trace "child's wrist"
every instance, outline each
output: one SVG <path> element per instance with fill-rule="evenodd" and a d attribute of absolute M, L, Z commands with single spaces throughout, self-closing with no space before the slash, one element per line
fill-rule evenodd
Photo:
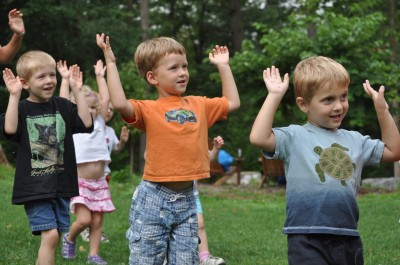
<path fill-rule="evenodd" d="M 15 32 L 13 33 L 18 37 L 23 36 L 25 33 L 25 31 L 19 33 Z"/>

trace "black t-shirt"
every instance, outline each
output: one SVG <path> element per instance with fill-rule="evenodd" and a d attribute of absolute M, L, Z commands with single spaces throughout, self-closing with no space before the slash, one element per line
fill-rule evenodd
<path fill-rule="evenodd" d="M 18 143 L 18 150 L 12 200 L 12 204 L 23 204 L 28 201 L 60 197 L 70 198 L 79 195 L 76 162 L 74 145 L 72 135 L 75 133 L 91 133 L 94 127 L 86 128 L 79 116 L 77 112 L 77 106 L 66 99 L 58 97 L 54 97 L 45 103 L 36 103 L 24 100 L 19 103 L 18 126 L 16 133 L 13 135 L 6 134 L 4 130 L 4 113 L 0 119 L 3 135 L 8 139 Z"/>

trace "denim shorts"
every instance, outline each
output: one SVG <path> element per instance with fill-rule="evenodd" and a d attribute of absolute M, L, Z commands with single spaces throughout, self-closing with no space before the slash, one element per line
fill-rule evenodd
<path fill-rule="evenodd" d="M 54 229 L 57 229 L 60 234 L 64 232 L 68 232 L 70 224 L 69 206 L 70 198 L 51 198 L 53 199 L 40 200 L 28 202 L 24 204 L 25 211 L 28 217 L 32 234 L 36 235 L 40 235 L 42 231 Z"/>
<path fill-rule="evenodd" d="M 129 218 L 130 227 L 125 235 L 129 241 L 130 254 L 129 265 L 145 265 L 149 264 L 162 265 L 166 256 L 169 265 L 179 265 L 198 264 L 198 227 L 195 198 L 192 187 L 180 192 L 173 191 L 159 184 L 142 180 L 133 195 Z"/>

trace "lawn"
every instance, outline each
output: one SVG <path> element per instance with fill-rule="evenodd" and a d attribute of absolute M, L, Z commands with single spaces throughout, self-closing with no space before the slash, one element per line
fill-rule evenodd
<path fill-rule="evenodd" d="M 287 265 L 286 250 L 286 238 L 281 232 L 285 214 L 285 196 L 283 188 L 267 188 L 224 186 L 216 188 L 203 183 L 200 188 L 207 234 L 209 239 L 210 250 L 213 255 L 224 257 L 228 265 Z M 392 193 L 368 193 L 359 197 L 360 217 L 359 227 L 364 244 L 364 257 L 366 265 L 394 265 L 400 264 L 400 191 Z M 31 235 L 26 217 L 22 206 L 11 205 L 12 181 L 13 169 L 8 167 L 0 167 L 0 248 L 2 253 L 0 257 L 0 265 L 22 265 L 35 264 L 36 255 L 40 242 L 40 238 Z M 113 197 L 113 201 L 117 209 L 114 213 L 106 215 L 104 226 L 104 231 L 110 237 L 110 242 L 101 245 L 100 255 L 112 265 L 128 264 L 129 251 L 125 234 L 128 225 L 127 218 L 132 195 L 135 185 L 139 181 L 137 176 L 136 179 L 123 183 L 111 180 L 111 190 Z M 78 242 L 79 252 L 76 260 L 72 261 L 63 260 L 60 252 L 62 247 L 57 248 L 56 264 L 86 264 L 86 257 L 88 253 L 88 243 L 84 242 L 79 238 Z"/>

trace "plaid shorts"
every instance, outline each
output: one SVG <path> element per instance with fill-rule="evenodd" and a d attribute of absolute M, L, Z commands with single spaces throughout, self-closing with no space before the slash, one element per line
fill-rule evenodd
<path fill-rule="evenodd" d="M 179 265 L 198 264 L 198 229 L 196 205 L 195 197 L 193 193 L 193 187 L 180 192 L 173 191 L 159 184 L 142 180 L 133 195 L 129 218 L 130 227 L 125 235 L 129 241 L 130 254 L 129 265 L 147 265 L 149 264 L 162 265 L 165 258 L 167 257 L 169 265 Z"/>

